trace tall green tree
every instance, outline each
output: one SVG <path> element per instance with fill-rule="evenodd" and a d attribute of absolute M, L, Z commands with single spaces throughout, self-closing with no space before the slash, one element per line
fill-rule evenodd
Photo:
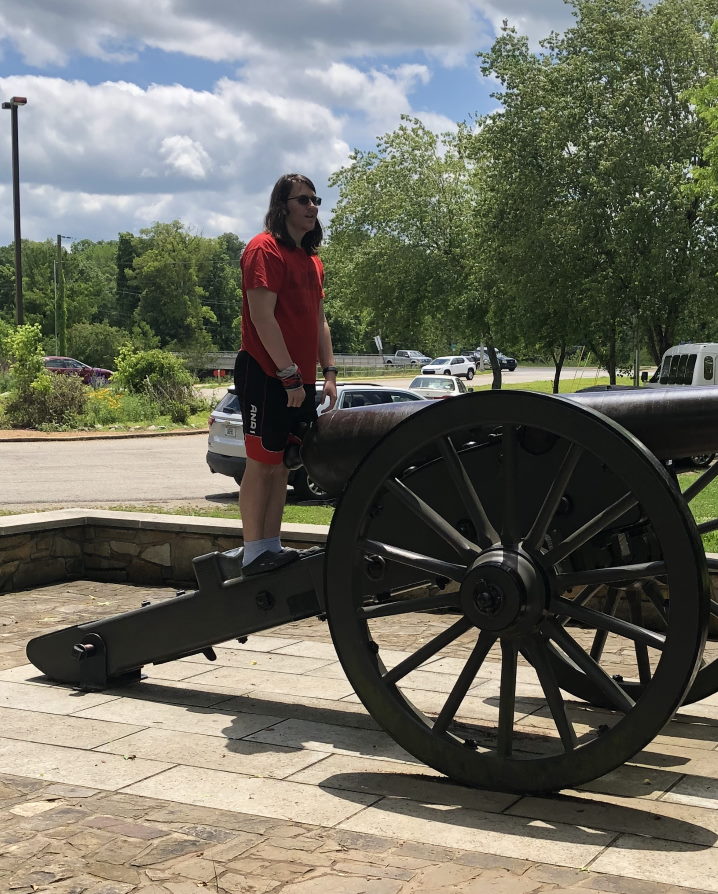
<path fill-rule="evenodd" d="M 241 294 L 241 277 L 238 262 L 244 244 L 233 234 L 224 234 L 216 239 L 210 241 L 208 262 L 201 283 L 205 295 L 204 303 L 211 311 L 215 319 L 206 320 L 205 326 L 217 348 L 224 351 L 236 350 L 238 346 L 237 333 L 242 301 Z"/>
<path fill-rule="evenodd" d="M 123 232 L 118 235 L 116 254 L 116 299 L 117 303 L 116 318 L 113 322 L 122 327 L 128 328 L 132 325 L 133 316 L 139 302 L 139 294 L 130 281 L 131 274 L 135 259 L 139 253 L 138 243 L 139 239 L 129 232 Z"/>
<path fill-rule="evenodd" d="M 199 345 L 211 347 L 211 341 L 203 327 L 206 320 L 215 321 L 214 314 L 203 304 L 204 292 L 199 283 L 197 260 L 201 245 L 200 238 L 187 232 L 179 220 L 168 223 L 158 223 L 140 231 L 144 242 L 141 253 L 134 259 L 132 271 L 128 273 L 128 285 L 139 293 L 139 302 L 134 314 L 135 321 L 147 323 L 160 340 L 163 347 L 168 346 L 178 349 L 191 346 L 195 350 Z"/>
<path fill-rule="evenodd" d="M 545 349 L 560 358 L 567 342 L 582 341 L 596 350 L 614 379 L 622 347 L 630 346 L 638 330 L 657 358 L 674 341 L 684 322 L 710 301 L 716 264 L 715 211 L 687 190 L 692 164 L 700 155 L 706 134 L 685 92 L 703 82 L 717 65 L 708 29 L 718 10 L 717 0 L 660 0 L 648 7 L 637 0 L 572 0 L 576 22 L 564 35 L 550 35 L 535 54 L 524 39 L 506 26 L 491 50 L 482 56 L 483 71 L 499 79 L 501 111 L 481 121 L 471 144 L 487 195 L 479 233 L 484 263 L 480 275 L 498 285 L 493 321 L 526 340 L 538 336 Z"/>
<path fill-rule="evenodd" d="M 466 292 L 466 230 L 470 207 L 470 182 L 455 134 L 436 135 L 417 120 L 404 118 L 400 128 L 380 138 L 375 152 L 354 151 L 350 164 L 337 172 L 330 182 L 340 190 L 330 230 L 331 272 L 328 279 L 328 299 L 348 309 L 369 311 L 369 326 L 381 335 L 387 350 L 396 347 L 422 348 L 428 351 L 445 350 L 447 344 L 462 341 L 477 322 L 471 318 Z"/>

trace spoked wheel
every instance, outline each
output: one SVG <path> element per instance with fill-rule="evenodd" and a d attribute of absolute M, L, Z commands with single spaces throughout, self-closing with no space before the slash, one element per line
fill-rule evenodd
<path fill-rule="evenodd" d="M 694 682 L 685 698 L 684 703 L 691 703 L 702 699 L 718 691 L 718 656 L 703 661 Z M 703 472 L 683 494 L 683 498 L 689 506 L 698 497 L 700 493 L 718 477 L 718 462 Z M 706 534 L 718 529 L 718 518 L 713 518 L 698 522 L 698 528 L 699 534 Z M 718 623 L 718 603 L 713 596 L 710 602 L 710 617 L 714 625 Z M 707 560 L 708 569 L 711 575 L 718 575 L 718 559 L 710 556 Z"/>
<path fill-rule="evenodd" d="M 708 606 L 705 560 L 692 517 L 665 470 L 639 442 L 605 416 L 557 397 L 517 392 L 474 393 L 421 410 L 400 423 L 366 456 L 345 489 L 332 522 L 325 563 L 327 610 L 333 640 L 345 672 L 368 711 L 403 748 L 429 765 L 464 784 L 516 792 L 550 791 L 587 782 L 622 764 L 646 745 L 675 711 L 691 683 L 704 641 Z M 662 633 L 574 597 L 587 588 L 632 584 L 664 579 L 673 593 Z M 619 664 L 628 653 L 640 667 L 642 685 L 634 700 L 590 654 L 591 639 L 605 635 Z M 567 696 L 561 689 L 555 667 L 575 666 L 610 707 L 598 709 Z"/>

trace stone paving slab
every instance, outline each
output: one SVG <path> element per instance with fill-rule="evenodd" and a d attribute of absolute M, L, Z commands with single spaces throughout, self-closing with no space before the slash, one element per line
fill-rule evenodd
<path fill-rule="evenodd" d="M 285 625 L 280 631 L 222 645 L 213 665 L 195 657 L 147 669 L 147 680 L 102 693 L 81 693 L 45 682 L 24 658 L 24 644 L 36 629 L 69 622 L 62 606 L 72 605 L 72 622 L 136 607 L 147 592 L 143 588 L 78 581 L 0 599 L 0 890 L 22 894 L 195 894 L 199 891 L 299 894 L 544 894 L 548 892 L 606 891 L 621 894 L 685 894 L 718 890 L 718 698 L 686 707 L 634 761 L 577 790 L 539 798 L 464 788 L 419 763 L 379 730 L 342 676 L 325 624 L 314 620 Z M 463 664 L 460 644 L 456 655 L 427 665 L 414 694 L 428 705 L 442 704 L 451 677 Z M 540 739 L 551 725 L 528 674 L 521 669 L 522 717 Z M 496 708 L 477 682 L 463 708 L 470 719 L 495 717 Z M 397 629 L 385 651 L 388 666 L 406 656 L 412 632 Z"/>

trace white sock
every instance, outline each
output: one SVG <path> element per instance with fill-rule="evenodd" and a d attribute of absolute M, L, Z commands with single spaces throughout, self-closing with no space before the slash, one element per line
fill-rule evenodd
<path fill-rule="evenodd" d="M 267 551 L 275 552 L 274 542 L 280 538 L 268 538 L 255 541 L 245 541 L 242 562 L 243 568 L 257 558 L 263 553 Z"/>

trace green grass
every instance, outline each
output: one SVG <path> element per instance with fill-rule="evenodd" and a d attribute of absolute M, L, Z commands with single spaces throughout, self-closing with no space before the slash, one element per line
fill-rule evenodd
<path fill-rule="evenodd" d="M 609 377 L 595 377 L 576 378 L 572 380 L 560 380 L 560 393 L 572 393 L 584 388 L 600 385 L 609 385 Z M 507 380 L 506 376 L 502 376 L 502 390 L 524 390 L 543 393 L 553 393 L 553 381 L 538 381 L 514 384 Z M 478 384 L 475 378 L 469 387 L 476 391 L 491 390 L 491 383 Z M 620 385 L 633 385 L 633 378 L 618 378 L 615 383 Z"/>
<path fill-rule="evenodd" d="M 241 518 L 238 504 L 215 506 L 204 508 L 199 508 L 195 506 L 177 506 L 170 508 L 152 505 L 122 505 L 107 506 L 108 511 L 125 512 L 143 512 L 187 516 L 215 518 L 237 519 Z M 300 506 L 292 504 L 286 504 L 283 515 L 283 522 L 289 524 L 304 524 L 327 525 L 331 522 L 334 510 L 332 505 L 314 505 Z"/>
<path fill-rule="evenodd" d="M 714 480 L 690 502 L 689 507 L 697 523 L 703 522 L 718 518 L 718 482 Z M 718 552 L 718 530 L 703 535 L 702 539 L 706 552 Z M 679 483 L 682 493 L 699 477 L 699 472 L 688 472 L 679 474 Z"/>

